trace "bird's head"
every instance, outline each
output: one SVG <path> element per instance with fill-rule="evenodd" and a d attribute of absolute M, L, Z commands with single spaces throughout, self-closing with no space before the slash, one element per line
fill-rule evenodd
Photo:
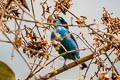
<path fill-rule="evenodd" d="M 64 18 L 62 17 L 59 16 L 55 17 L 57 21 L 56 24 L 63 24 L 64 27 L 68 29 L 68 26 L 66 25 L 68 25 Z"/>
<path fill-rule="evenodd" d="M 63 24 L 67 24 L 67 23 L 63 17 L 58 16 L 58 17 L 55 18 L 59 20 L 57 21 L 60 21 L 62 25 Z"/>

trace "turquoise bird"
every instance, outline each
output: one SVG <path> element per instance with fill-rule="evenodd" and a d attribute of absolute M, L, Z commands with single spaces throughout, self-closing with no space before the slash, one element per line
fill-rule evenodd
<path fill-rule="evenodd" d="M 57 19 L 56 24 L 59 26 L 54 26 L 53 29 L 54 30 L 51 34 L 51 40 L 54 40 L 60 42 L 61 45 L 58 45 L 54 44 L 54 46 L 57 50 L 59 54 L 61 54 L 67 51 L 76 50 L 74 49 L 79 49 L 76 41 L 72 34 L 70 34 L 67 24 L 67 23 L 64 18 L 57 16 L 56 19 Z M 79 51 L 74 51 L 76 52 L 73 52 L 63 55 L 64 60 L 65 58 L 64 67 L 65 65 L 66 59 L 70 59 L 76 61 L 74 62 L 78 63 L 78 59 L 80 58 Z M 81 69 L 83 69 L 88 66 L 84 63 L 83 62 Z"/>

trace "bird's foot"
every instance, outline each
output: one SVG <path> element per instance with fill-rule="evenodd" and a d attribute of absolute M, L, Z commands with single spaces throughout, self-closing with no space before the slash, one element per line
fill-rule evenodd
<path fill-rule="evenodd" d="M 75 59 L 74 61 L 78 66 L 79 62 L 78 59 Z"/>
<path fill-rule="evenodd" d="M 85 63 L 81 63 L 83 64 L 80 64 L 80 68 L 83 70 L 83 69 L 88 67 L 87 66 Z M 79 63 L 78 59 L 76 59 L 74 60 L 77 65 L 79 64 Z"/>
<path fill-rule="evenodd" d="M 66 71 L 68 68 L 68 67 L 65 63 L 63 66 Z"/>

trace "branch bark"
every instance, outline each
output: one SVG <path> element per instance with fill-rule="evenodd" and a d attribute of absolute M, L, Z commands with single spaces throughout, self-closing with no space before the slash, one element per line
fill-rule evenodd
<path fill-rule="evenodd" d="M 100 48 L 97 52 L 94 52 L 84 57 L 79 59 L 78 62 L 80 64 L 81 64 L 91 59 L 95 58 L 95 57 L 100 55 L 103 54 L 108 54 L 106 53 L 109 49 L 111 44 L 106 45 L 108 46 L 104 46 Z M 71 63 L 66 66 L 69 68 L 66 69 L 63 67 L 60 68 L 55 71 L 51 72 L 47 74 L 42 77 L 41 77 L 38 79 L 36 80 L 46 80 L 52 77 L 56 76 L 56 75 L 61 73 L 74 67 L 78 65 L 79 64 L 77 64 L 74 62 Z"/>
<path fill-rule="evenodd" d="M 66 69 L 63 67 L 60 68 L 55 71 L 49 73 L 45 75 L 39 79 L 37 80 L 45 80 L 50 78 L 58 74 L 70 69 L 78 65 L 79 64 L 77 64 L 74 62 L 71 63 L 66 66 L 69 68 Z M 90 54 L 89 55 L 79 59 L 78 62 L 80 64 L 81 64 L 93 58 L 94 54 L 94 53 Z"/>

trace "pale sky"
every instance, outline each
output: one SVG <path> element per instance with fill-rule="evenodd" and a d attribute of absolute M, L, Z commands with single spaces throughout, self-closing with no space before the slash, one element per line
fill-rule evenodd
<path fill-rule="evenodd" d="M 113 12 L 115 14 L 112 16 L 116 16 L 120 17 L 120 10 L 119 6 L 120 4 L 120 0 L 74 0 L 72 1 L 73 5 L 70 10 L 72 12 L 77 16 L 86 16 L 88 18 L 87 23 L 92 23 L 94 18 L 95 19 L 99 22 L 102 15 L 102 9 L 103 11 L 102 7 L 105 7 L 109 12 Z M 16 51 L 14 52 L 14 56 L 15 56 L 13 60 L 10 59 L 11 54 L 12 52 L 12 48 L 13 48 L 11 44 L 1 43 L 0 41 L 0 51 L 1 49 L 0 54 L 0 60 L 4 61 L 6 63 L 12 68 L 16 75 L 16 77 L 20 79 L 21 80 L 22 80 L 28 75 L 29 71 L 29 69 L 28 68 Z M 71 78 L 71 80 L 75 79 L 74 80 L 78 79 L 79 75 L 78 76 L 79 71 L 79 67 L 78 66 L 76 67 L 71 69 L 67 71 L 56 76 L 56 77 L 61 79 L 61 80 L 65 79 L 63 80 L 70 80 Z M 90 43 L 92 40 L 87 36 L 89 35 L 85 32 L 89 32 L 88 31 L 87 29 L 73 28 L 74 27 L 70 28 L 70 31 L 77 33 L 82 32 L 84 33 L 84 35 Z M 38 0 L 36 0 L 36 6 L 34 6 L 36 11 L 35 13 L 37 17 L 38 21 L 39 19 L 40 21 L 41 11 L 40 7 L 37 6 L 41 3 L 37 3 L 40 1 Z M 59 14 L 66 19 L 69 24 L 70 22 L 70 17 L 72 17 L 68 12 L 67 15 Z M 64 61 L 64 59 L 62 63 L 60 60 L 56 60 L 58 61 L 55 61 L 55 64 L 57 68 L 62 66 Z M 88 72 L 88 75 L 92 74 L 92 72 L 94 72 L 96 68 L 96 66 L 91 66 L 91 70 L 89 74 Z M 49 69 L 45 69 L 44 71 L 42 70 L 40 74 L 42 74 L 42 75 L 47 73 Z M 81 48 L 84 47 L 80 45 L 82 44 L 81 42 L 77 40 L 79 47 Z M 54 5 L 53 1 L 52 0 L 48 0 L 50 5 Z M 81 53 L 81 58 L 84 55 L 88 55 L 86 54 L 90 52 L 86 52 L 82 55 Z M 1 32 L 0 35 L 3 40 L 4 38 L 5 37 L 1 36 Z M 85 71 L 81 71 L 82 75 L 84 72 Z M 28 24 L 26 23 L 24 24 L 30 25 L 32 24 Z M 9 25 L 13 25 L 14 23 L 13 24 L 9 24 Z M 54 54 L 58 55 L 57 53 Z M 27 16 L 26 18 L 28 19 Z M 70 62 L 72 61 L 67 61 Z M 48 33 L 50 33 L 49 31 Z M 49 34 L 48 36 L 50 36 Z M 52 80 L 51 78 L 50 80 Z"/>

